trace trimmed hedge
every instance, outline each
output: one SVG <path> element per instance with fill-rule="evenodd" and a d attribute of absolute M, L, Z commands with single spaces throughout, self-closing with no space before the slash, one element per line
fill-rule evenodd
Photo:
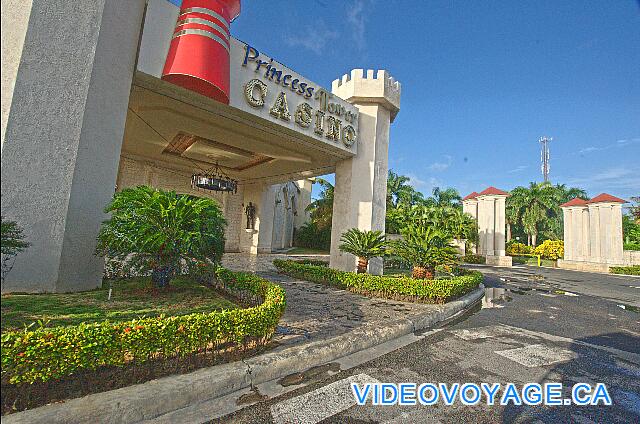
<path fill-rule="evenodd" d="M 274 332 L 286 304 L 284 288 L 252 274 L 232 272 L 221 268 L 217 274 L 224 282 L 224 286 L 232 291 L 246 291 L 263 302 L 250 308 L 188 314 L 180 316 L 145 318 L 117 323 L 106 321 L 98 323 L 31 329 L 2 333 L 1 345 L 2 380 L 14 384 L 24 382 L 30 383 L 55 379 L 83 370 L 93 370 L 102 366 L 121 366 L 132 361 L 144 362 L 153 359 L 179 357 L 215 350 L 219 346 L 231 344 L 238 345 L 251 342 L 266 343 Z"/>
<path fill-rule="evenodd" d="M 483 278 L 481 272 L 461 270 L 463 274 L 449 279 L 421 280 L 405 277 L 397 277 L 379 276 L 367 274 L 359 274 L 332 269 L 325 266 L 317 266 L 305 264 L 289 260 L 274 260 L 273 265 L 283 274 L 313 282 L 330 285 L 357 293 L 370 296 L 427 303 L 443 303 L 463 295 L 475 288 L 482 282 Z"/>
<path fill-rule="evenodd" d="M 636 265 L 637 266 L 615 267 L 610 267 L 609 269 L 610 273 L 616 274 L 633 275 L 640 275 L 640 266 Z"/>

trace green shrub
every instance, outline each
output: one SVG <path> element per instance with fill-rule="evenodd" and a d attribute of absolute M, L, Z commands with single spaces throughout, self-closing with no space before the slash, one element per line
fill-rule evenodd
<path fill-rule="evenodd" d="M 341 271 L 325 267 L 302 264 L 294 261 L 284 260 L 274 260 L 274 266 L 282 273 L 297 278 L 322 284 L 326 284 L 357 293 L 369 296 L 429 303 L 442 303 L 463 295 L 475 288 L 482 282 L 483 278 L 482 274 L 476 271 L 457 270 L 462 274 L 452 278 L 428 280 L 422 279 L 415 279 L 408 277 L 390 277 Z"/>
<path fill-rule="evenodd" d="M 319 228 L 317 224 L 313 222 L 309 222 L 295 230 L 294 246 L 299 247 L 329 251 L 331 242 L 331 226 Z"/>
<path fill-rule="evenodd" d="M 462 256 L 462 262 L 470 264 L 484 264 L 486 263 L 486 259 L 484 256 L 467 253 L 463 258 Z"/>
<path fill-rule="evenodd" d="M 104 222 L 99 233 L 96 253 L 109 259 L 124 264 L 138 275 L 150 273 L 154 284 L 158 287 L 165 287 L 185 263 L 190 269 L 198 263 L 219 264 L 224 250 L 224 231 L 225 221 L 216 200 L 169 192 L 144 186 L 125 189 L 115 194 L 110 204 L 106 207 L 105 212 L 111 214 L 110 219 Z"/>
<path fill-rule="evenodd" d="M 341 243 L 339 247 L 341 251 L 355 255 L 358 259 L 357 273 L 366 273 L 368 268 L 368 263 L 371 258 L 380 257 L 384 256 L 387 244 L 385 239 L 385 235 L 380 231 L 361 230 L 357 228 L 352 228 L 343 233 L 341 239 Z"/>
<path fill-rule="evenodd" d="M 636 275 L 640 275 L 640 265 L 635 265 L 637 266 L 615 267 L 610 267 L 609 272 L 615 274 Z"/>
<path fill-rule="evenodd" d="M 640 251 L 640 243 L 631 242 L 629 243 L 624 243 L 623 248 L 625 250 L 636 251 Z"/>
<path fill-rule="evenodd" d="M 543 258 L 547 259 L 556 260 L 564 257 L 564 242 L 561 240 L 545 240 L 542 244 L 536 247 L 533 252 L 534 254 L 539 255 Z"/>
<path fill-rule="evenodd" d="M 14 221 L 5 220 L 4 217 L 0 217 L 0 234 L 1 240 L 0 247 L 2 256 L 1 261 L 1 281 L 4 283 L 7 274 L 10 272 L 14 265 L 16 256 L 30 246 L 30 243 L 25 241 L 22 228 Z"/>
<path fill-rule="evenodd" d="M 531 254 L 533 250 L 531 247 L 519 242 L 514 242 L 507 244 L 506 253 L 507 255 L 514 256 L 525 254 Z"/>
<path fill-rule="evenodd" d="M 254 342 L 259 344 L 266 343 L 273 333 L 285 308 L 285 292 L 281 287 L 252 274 L 236 273 L 223 269 L 218 269 L 218 276 L 228 290 L 248 292 L 263 302 L 256 306 L 244 309 L 225 310 L 208 313 L 196 313 L 179 316 L 146 318 L 116 323 L 108 321 L 73 326 L 45 327 L 2 333 L 2 380 L 12 383 L 47 381 L 70 375 L 82 370 L 92 370 L 102 366 L 120 366 L 132 361 L 142 362 L 154 359 L 184 356 L 205 352 L 225 344 L 241 345 Z"/>

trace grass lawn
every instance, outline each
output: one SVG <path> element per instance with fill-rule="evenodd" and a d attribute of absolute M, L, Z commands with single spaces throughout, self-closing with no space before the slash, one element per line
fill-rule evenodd
<path fill-rule="evenodd" d="M 102 288 L 89 291 L 63 294 L 14 294 L 2 295 L 1 303 L 2 321 L 2 331 L 16 328 L 20 329 L 38 320 L 49 321 L 47 326 L 72 325 L 84 322 L 95 322 L 107 319 L 114 321 L 124 321 L 144 316 L 171 315 L 179 315 L 196 312 L 209 312 L 214 310 L 233 309 L 239 306 L 222 297 L 212 289 L 203 286 L 185 277 L 176 277 L 170 284 L 169 288 L 165 291 L 152 288 L 149 278 L 135 278 L 122 281 L 113 282 L 111 300 L 108 300 L 109 284 L 105 281 Z"/>
<path fill-rule="evenodd" d="M 322 250 L 309 248 L 298 247 L 294 247 L 294 248 L 288 251 L 287 254 L 290 255 L 309 254 L 326 255 L 331 254 L 329 253 L 331 252 Z"/>

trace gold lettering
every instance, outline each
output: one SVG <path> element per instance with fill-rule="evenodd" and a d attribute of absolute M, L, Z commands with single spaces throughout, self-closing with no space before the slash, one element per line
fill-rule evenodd
<path fill-rule="evenodd" d="M 327 116 L 327 124 L 328 128 L 327 131 L 326 138 L 335 141 L 339 141 L 340 139 L 341 125 L 341 121 L 331 116 Z"/>
<path fill-rule="evenodd" d="M 257 79 L 253 79 L 245 85 L 244 95 L 247 103 L 253 107 L 258 108 L 264 106 L 265 102 L 265 98 L 267 93 L 267 88 L 266 84 L 261 81 Z M 255 87 L 259 89 L 259 97 L 256 98 L 254 95 L 254 91 Z"/>
<path fill-rule="evenodd" d="M 324 112 L 317 110 L 319 111 L 316 111 L 315 123 L 314 132 L 319 135 L 322 136 L 324 132 L 323 117 L 324 119 Z"/>
<path fill-rule="evenodd" d="M 342 140 L 343 144 L 347 147 L 350 147 L 355 143 L 356 139 L 356 134 L 355 130 L 351 125 L 347 125 L 343 130 L 342 135 Z"/>
<path fill-rule="evenodd" d="M 287 121 L 289 121 L 291 117 L 288 106 L 286 98 L 286 94 L 281 91 L 276 100 L 271 108 L 269 112 L 274 117 Z"/>
<path fill-rule="evenodd" d="M 305 128 L 309 127 L 312 121 L 312 108 L 309 104 L 305 103 L 301 103 L 297 108 L 295 114 L 295 122 L 302 127 Z"/>

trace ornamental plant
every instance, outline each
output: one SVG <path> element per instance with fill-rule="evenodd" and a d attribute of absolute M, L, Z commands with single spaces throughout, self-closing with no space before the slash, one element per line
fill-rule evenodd
<path fill-rule="evenodd" d="M 533 250 L 531 247 L 519 242 L 508 243 L 506 250 L 507 255 L 514 256 L 525 254 L 531 254 Z"/>
<path fill-rule="evenodd" d="M 16 256 L 30 246 L 30 244 L 24 240 L 23 230 L 16 222 L 4 219 L 4 217 L 0 217 L 1 250 L 2 257 L 1 262 L 1 279 L 4 284 L 6 275 L 13 267 Z"/>
<path fill-rule="evenodd" d="M 534 250 L 534 254 L 540 255 L 543 258 L 547 259 L 556 260 L 564 257 L 564 242 L 561 240 L 545 240 L 541 245 L 537 246 Z"/>
<path fill-rule="evenodd" d="M 352 254 L 358 257 L 357 273 L 366 273 L 369 260 L 375 257 L 380 257 L 384 255 L 386 247 L 385 235 L 380 231 L 363 231 L 356 228 L 351 228 L 342 235 L 339 249 L 344 252 Z"/>
<path fill-rule="evenodd" d="M 220 264 L 224 247 L 224 232 L 225 220 L 217 203 L 211 199 L 194 197 L 144 186 L 133 188 L 127 188 L 115 194 L 111 203 L 106 207 L 105 212 L 111 214 L 111 218 L 103 223 L 99 233 L 96 254 L 107 257 L 111 261 L 115 261 L 125 264 L 127 269 L 134 269 L 137 274 L 150 273 L 154 286 L 159 288 L 166 287 L 184 264 L 190 271 L 194 271 L 204 264 L 215 267 Z"/>
<path fill-rule="evenodd" d="M 453 239 L 450 234 L 440 229 L 430 226 L 425 226 L 413 224 L 409 224 L 403 231 L 403 239 L 395 242 L 392 246 L 393 254 L 400 257 L 408 263 L 412 264 L 413 269 L 412 274 L 413 278 L 420 279 L 432 279 L 435 274 L 436 267 L 442 265 L 453 265 L 457 263 L 456 249 L 451 244 Z"/>

